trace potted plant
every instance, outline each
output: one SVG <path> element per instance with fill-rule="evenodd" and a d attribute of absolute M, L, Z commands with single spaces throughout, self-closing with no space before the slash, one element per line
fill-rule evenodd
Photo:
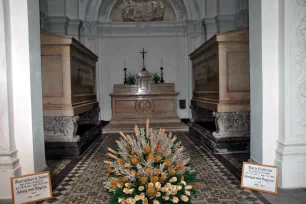
<path fill-rule="evenodd" d="M 130 85 L 135 85 L 136 83 L 136 74 L 131 72 L 130 71 L 127 75 L 127 84 Z"/>
<path fill-rule="evenodd" d="M 161 78 L 160 77 L 159 73 L 155 72 L 151 74 L 152 81 L 156 84 L 159 83 Z"/>

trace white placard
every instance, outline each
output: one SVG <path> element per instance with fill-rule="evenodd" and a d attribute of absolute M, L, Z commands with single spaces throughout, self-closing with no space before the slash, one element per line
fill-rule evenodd
<path fill-rule="evenodd" d="M 254 163 L 244 162 L 243 165 L 241 181 L 241 188 L 246 188 L 251 190 L 255 190 L 259 191 L 273 194 L 277 194 L 278 180 L 278 168 L 274 166 L 262 165 L 256 164 Z"/>
<path fill-rule="evenodd" d="M 35 173 L 37 174 L 25 175 L 11 178 L 11 182 L 12 196 L 13 203 L 18 204 L 32 202 L 36 202 L 49 199 L 52 198 L 52 190 L 50 178 L 50 173 L 48 172 Z"/>

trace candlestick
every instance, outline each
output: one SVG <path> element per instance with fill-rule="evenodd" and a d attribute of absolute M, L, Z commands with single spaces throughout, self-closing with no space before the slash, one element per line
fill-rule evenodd
<path fill-rule="evenodd" d="M 164 83 L 163 74 L 163 67 L 160 68 L 161 72 L 161 78 L 160 83 Z"/>
<path fill-rule="evenodd" d="M 127 66 L 127 58 L 128 57 L 124 58 L 124 68 L 128 67 Z"/>
<path fill-rule="evenodd" d="M 124 84 L 127 84 L 127 76 L 126 71 L 127 73 L 127 68 L 124 68 Z"/>

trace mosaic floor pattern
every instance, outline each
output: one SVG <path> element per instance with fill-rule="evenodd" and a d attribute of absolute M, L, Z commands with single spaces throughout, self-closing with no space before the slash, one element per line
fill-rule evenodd
<path fill-rule="evenodd" d="M 49 168 L 49 170 L 51 174 L 51 176 L 57 176 L 60 172 L 62 170 L 68 165 L 71 160 L 72 159 L 63 159 L 59 160 L 48 160 L 46 161 L 47 165 Z"/>
<path fill-rule="evenodd" d="M 206 149 L 198 146 L 183 133 L 178 133 L 177 136 L 183 143 L 189 155 L 190 155 L 193 168 L 197 171 L 197 175 L 199 184 L 199 189 L 196 195 L 193 199 L 193 203 L 199 203 L 203 204 L 207 203 L 224 204 L 246 204 L 250 203 L 254 204 L 267 203 L 263 198 L 259 197 L 251 191 L 240 188 L 240 181 Z M 109 197 L 108 193 L 103 188 L 103 182 L 106 178 L 105 169 L 103 161 L 106 157 L 107 147 L 114 147 L 115 139 L 119 136 L 116 134 L 110 134 L 106 135 L 103 135 L 84 156 L 78 163 L 64 180 L 53 191 L 54 198 L 43 203 L 62 203 L 66 204 L 71 203 L 80 203 L 101 204 L 108 203 Z"/>

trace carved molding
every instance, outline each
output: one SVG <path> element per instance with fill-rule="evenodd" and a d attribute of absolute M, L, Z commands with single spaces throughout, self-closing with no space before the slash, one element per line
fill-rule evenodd
<path fill-rule="evenodd" d="M 80 137 L 76 135 L 78 124 L 79 116 L 45 116 L 43 121 L 44 125 L 44 130 L 45 140 L 48 142 L 75 142 L 79 141 Z"/>
<path fill-rule="evenodd" d="M 223 112 L 225 113 L 214 112 L 216 128 L 216 132 L 213 133 L 213 137 L 214 136 L 218 138 L 229 137 L 246 137 L 250 136 L 250 113 L 248 112 Z"/>
<path fill-rule="evenodd" d="M 297 93 L 297 100 L 299 105 L 300 113 L 300 124 L 304 127 L 306 127 L 306 68 L 305 70 L 306 64 L 306 54 L 305 50 L 306 38 L 306 13 L 305 11 L 299 22 L 300 22 L 297 29 L 296 38 L 296 43 L 297 47 L 296 54 L 296 61 L 297 63 L 300 67 L 299 72 L 300 70 L 299 79 L 299 83 Z M 306 5 L 306 0 L 297 0 L 297 5 L 300 7 L 305 7 Z"/>

